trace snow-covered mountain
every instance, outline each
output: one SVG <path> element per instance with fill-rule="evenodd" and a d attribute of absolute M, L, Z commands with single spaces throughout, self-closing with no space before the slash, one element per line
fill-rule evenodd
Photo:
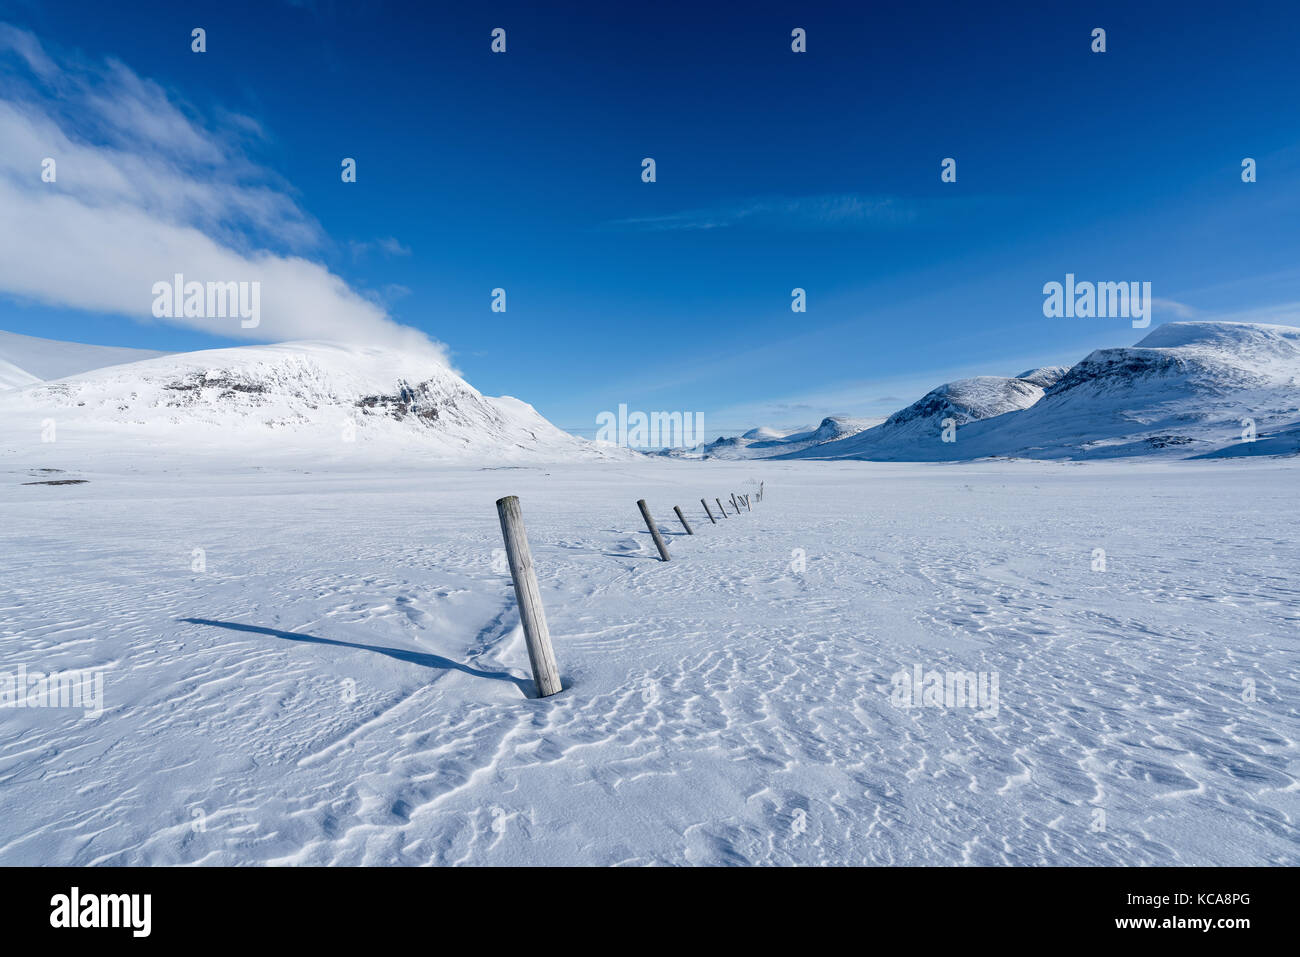
<path fill-rule="evenodd" d="M 30 373 L 11 362 L 0 358 L 0 391 L 26 386 L 40 382 L 40 378 Z"/>
<path fill-rule="evenodd" d="M 62 435 L 123 435 L 117 446 L 134 448 L 255 446 L 313 451 L 363 448 L 373 454 L 427 453 L 449 458 L 629 457 L 628 451 L 571 437 L 518 399 L 484 397 L 434 355 L 320 342 L 300 342 L 172 354 L 145 353 L 0 334 L 0 436 L 10 448 L 30 440 L 41 422 L 53 421 Z M 992 456 L 1071 459 L 1149 455 L 1236 457 L 1300 453 L 1300 329 L 1289 326 L 1217 322 L 1186 322 L 1161 325 L 1133 347 L 1097 350 L 1070 368 L 1045 366 L 1014 377 L 981 376 L 946 383 L 880 423 L 832 415 L 813 429 L 785 432 L 765 428 L 714 441 L 685 456 L 724 459 L 775 458 L 849 458 L 894 461 L 966 460 Z M 86 364 L 112 363 L 85 371 Z"/>
<path fill-rule="evenodd" d="M 126 434 L 120 441 L 175 447 L 278 447 L 340 449 L 355 443 L 377 452 L 421 451 L 449 457 L 606 456 L 618 454 L 562 432 L 520 399 L 485 397 L 434 356 L 323 342 L 296 342 L 162 355 L 0 392 L 0 422 L 17 422 L 29 428 L 34 420 L 53 419 L 61 432 Z"/>
<path fill-rule="evenodd" d="M 112 365 L 134 362 L 166 355 L 162 352 L 122 347 L 102 346 L 60 341 L 0 331 L 0 388 L 25 386 L 44 380 L 52 380 L 75 375 Z"/>
<path fill-rule="evenodd" d="M 939 386 L 911 405 L 897 412 L 878 425 L 820 446 L 786 450 L 777 453 L 779 458 L 855 458 L 910 459 L 915 450 L 940 440 L 946 423 L 950 422 L 956 427 L 1028 408 L 1042 398 L 1045 389 L 1060 379 L 1068 369 L 1057 366 L 1031 370 L 1016 377 L 981 376 L 957 380 Z"/>
<path fill-rule="evenodd" d="M 982 377 L 945 384 L 876 427 L 853 437 L 788 456 L 910 461 L 961 460 L 991 456 L 1046 458 L 1091 458 L 1157 454 L 1224 455 L 1243 442 L 1249 424 L 1253 424 L 1260 448 L 1231 454 L 1289 454 L 1300 450 L 1300 327 L 1248 323 L 1186 322 L 1161 325 L 1133 347 L 1097 350 L 1063 373 L 1059 367 L 1035 370 L 1011 379 Z M 943 442 L 943 420 L 951 418 L 956 426 L 955 441 Z"/>
<path fill-rule="evenodd" d="M 1071 368 L 1034 407 L 1011 418 L 973 428 L 966 438 L 993 451 L 985 453 L 1057 458 L 1107 457 L 1172 452 L 1185 456 L 1221 451 L 1242 443 L 1247 420 L 1254 425 L 1258 438 L 1270 438 L 1275 430 L 1293 428 L 1300 420 L 1300 327 L 1222 322 L 1179 322 L 1157 327 L 1134 347 L 1097 350 Z M 1300 445 L 1283 443 L 1275 452 L 1296 452 Z"/>
<path fill-rule="evenodd" d="M 733 459 L 764 458 L 816 447 L 855 435 L 876 424 L 879 420 L 829 415 L 815 429 L 779 430 L 769 427 L 760 427 L 734 437 L 722 437 L 702 447 L 703 458 Z"/>
<path fill-rule="evenodd" d="M 1049 388 L 1062 378 L 1069 370 L 1069 366 L 1049 366 L 1030 370 L 1015 377 L 1043 389 Z"/>

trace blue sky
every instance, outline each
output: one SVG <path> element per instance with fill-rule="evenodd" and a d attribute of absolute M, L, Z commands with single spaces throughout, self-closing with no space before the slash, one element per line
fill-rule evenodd
<path fill-rule="evenodd" d="M 521 396 L 560 426 L 590 435 L 602 409 L 703 411 L 709 435 L 757 425 L 815 423 L 824 413 L 886 415 L 948 378 L 1076 361 L 1094 347 L 1132 344 L 1144 334 L 1122 319 L 1044 319 L 1042 285 L 1073 271 L 1080 279 L 1149 281 L 1158 300 L 1153 324 L 1190 318 L 1246 318 L 1300 325 L 1300 152 L 1295 141 L 1300 82 L 1294 52 L 1300 17 L 1295 4 L 999 4 L 995 14 L 974 3 L 912 5 L 694 4 L 464 4 L 459 12 L 426 4 L 278 3 L 15 3 L 0 18 L 0 96 L 27 135 L 0 173 L 32 221 L 10 221 L 10 270 L 0 264 L 0 328 L 37 336 L 160 349 L 195 349 L 247 341 L 215 319 L 195 328 L 154 320 L 137 251 L 158 244 L 142 271 L 227 249 L 250 261 L 275 256 L 302 315 L 268 315 L 258 333 L 265 338 L 389 338 L 394 323 L 417 328 L 445 345 L 455 365 L 481 392 Z M 62 213 L 37 176 L 47 130 L 165 186 L 77 188 L 90 159 L 61 161 L 58 184 L 89 218 L 111 203 L 138 205 L 142 215 L 46 230 Z M 79 235 L 114 237 L 111 268 L 75 246 Z M 128 292 L 97 295 L 95 269 L 132 277 Z M 357 158 L 357 183 L 340 182 L 341 158 Z M 492 28 L 507 29 L 507 53 L 489 52 Z M 808 53 L 790 52 L 792 28 L 807 29 Z M 940 183 L 942 158 L 957 159 L 957 183 Z M 1107 53 L 1090 52 L 1092 28 L 1107 29 Z M 808 312 L 790 312 L 793 287 L 807 289 Z M 493 287 L 507 290 L 507 313 L 489 311 Z M 207 53 L 191 53 L 190 30 L 207 30 Z M 641 182 L 641 158 L 656 158 L 657 183 Z M 1241 182 L 1241 160 L 1258 161 L 1258 183 Z"/>

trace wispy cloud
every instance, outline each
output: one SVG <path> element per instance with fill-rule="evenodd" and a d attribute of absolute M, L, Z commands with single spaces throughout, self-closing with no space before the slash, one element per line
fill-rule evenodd
<path fill-rule="evenodd" d="M 34 35 L 8 24 L 0 23 L 0 51 L 7 50 L 22 59 L 29 70 L 36 75 L 44 79 L 50 79 L 58 74 L 58 68 L 45 53 L 41 45 Z"/>
<path fill-rule="evenodd" d="M 371 241 L 353 241 L 349 243 L 354 259 L 361 259 L 373 250 L 377 250 L 387 256 L 411 256 L 411 249 L 393 237 L 385 237 Z"/>
<path fill-rule="evenodd" d="M 1182 320 L 1188 320 L 1193 319 L 1199 315 L 1198 310 L 1191 306 L 1175 300 L 1153 296 L 1152 303 L 1159 313 L 1169 313 Z"/>
<path fill-rule="evenodd" d="M 867 196 L 856 193 L 787 198 L 757 198 L 735 203 L 654 216 L 618 219 L 606 224 L 608 228 L 645 231 L 705 230 L 745 225 L 761 228 L 831 229 L 860 227 L 866 225 L 897 226 L 916 222 L 922 206 L 916 201 L 887 196 Z"/>
<path fill-rule="evenodd" d="M 179 273 L 198 281 L 260 281 L 263 323 L 255 329 L 243 330 L 238 322 L 187 317 L 166 320 L 227 337 L 251 336 L 283 340 L 308 338 L 387 343 L 425 351 L 445 361 L 445 351 L 419 332 L 394 322 L 381 307 L 310 257 L 328 241 L 318 223 L 298 205 L 277 175 L 250 159 L 248 146 L 263 135 L 257 121 L 227 111 L 207 120 L 166 89 L 115 60 L 95 61 L 49 53 L 33 33 L 0 23 L 0 206 L 7 222 L 0 232 L 0 292 L 42 302 L 152 321 L 152 285 Z M 55 160 L 56 180 L 42 180 L 44 159 Z M 395 240 L 384 241 L 391 254 L 410 252 Z"/>

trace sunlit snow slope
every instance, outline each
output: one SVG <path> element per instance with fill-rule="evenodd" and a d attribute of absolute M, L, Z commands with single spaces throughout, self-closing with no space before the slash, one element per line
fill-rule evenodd
<path fill-rule="evenodd" d="M 1036 369 L 1015 378 L 981 377 L 945 384 L 875 428 L 843 440 L 795 453 L 791 457 L 842 458 L 905 461 L 966 460 L 991 456 L 1046 458 L 1094 458 L 1160 454 L 1182 456 L 1237 454 L 1239 445 L 1272 455 L 1300 452 L 1300 329 L 1291 326 L 1219 322 L 1187 322 L 1162 325 L 1133 347 L 1097 350 L 1063 373 L 1058 369 Z M 949 419 L 956 426 L 955 441 L 944 441 L 944 424 Z M 1251 423 L 1258 442 L 1243 441 Z"/>
<path fill-rule="evenodd" d="M 0 330 L 0 387 L 5 383 L 7 367 L 14 367 L 25 375 L 11 384 L 20 386 L 43 380 L 55 379 L 76 375 L 107 366 L 133 362 L 166 355 L 162 352 L 121 347 L 92 345 L 39 338 Z"/>
<path fill-rule="evenodd" d="M 115 443 L 186 448 L 314 448 L 336 452 L 343 446 L 360 446 L 377 453 L 418 450 L 441 456 L 606 455 L 615 454 L 560 431 L 522 400 L 485 397 L 433 355 L 405 354 L 388 349 L 319 342 L 296 342 L 174 354 L 113 366 L 0 393 L 0 429 L 33 429 L 35 422 L 53 420 L 62 436 L 116 436 Z"/>

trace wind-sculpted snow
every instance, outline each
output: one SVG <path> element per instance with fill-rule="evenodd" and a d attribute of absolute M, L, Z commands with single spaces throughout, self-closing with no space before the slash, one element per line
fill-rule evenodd
<path fill-rule="evenodd" d="M 0 707 L 0 864 L 1294 864 L 1300 856 L 1300 673 L 1294 640 L 1300 623 L 1300 527 L 1294 462 L 913 465 L 640 461 L 522 468 L 324 468 L 313 458 L 286 469 L 170 458 L 146 466 L 111 447 L 87 451 L 63 442 L 0 448 L 0 671 L 102 671 L 104 713 Z M 509 576 L 494 557 L 502 542 L 493 500 L 518 493 L 566 691 L 534 699 Z M 893 678 L 914 668 L 998 675 L 997 709 L 894 705 Z M 710 526 L 696 504 L 701 495 L 752 490 L 763 479 L 766 493 L 753 510 Z M 644 496 L 664 526 L 673 561 L 659 563 L 634 503 Z M 90 481 L 76 486 L 24 486 L 38 467 Z M 670 530 L 673 503 L 698 520 L 692 537 Z"/>

